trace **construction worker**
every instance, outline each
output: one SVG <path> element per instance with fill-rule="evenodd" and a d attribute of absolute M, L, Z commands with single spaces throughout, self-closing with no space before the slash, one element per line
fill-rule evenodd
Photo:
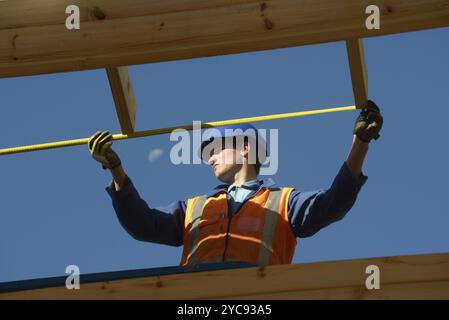
<path fill-rule="evenodd" d="M 242 144 L 235 144 L 237 134 L 226 135 L 226 129 L 242 129 L 255 128 L 249 124 L 224 127 L 218 128 L 218 134 L 202 142 L 201 151 L 214 144 L 210 151 L 205 155 L 214 172 L 215 176 L 224 183 L 204 194 L 184 201 L 177 201 L 165 207 L 150 208 L 140 196 L 129 177 L 125 173 L 118 155 L 112 148 L 112 136 L 108 131 L 95 133 L 89 140 L 88 146 L 93 158 L 101 163 L 103 168 L 111 171 L 114 181 L 105 189 L 112 199 L 112 203 L 121 224 L 131 236 L 138 240 L 174 246 L 184 245 L 181 261 L 181 266 L 191 266 L 203 263 L 231 261 L 245 261 L 260 266 L 291 263 L 297 242 L 296 238 L 309 237 L 328 225 L 342 219 L 354 204 L 360 190 L 367 178 L 362 172 L 362 166 L 371 140 L 378 138 L 382 127 L 383 119 L 379 109 L 373 101 L 368 101 L 366 107 L 362 109 L 353 129 L 353 142 L 348 156 L 329 189 L 310 192 L 305 192 L 288 187 L 276 188 L 272 179 L 261 180 L 257 178 L 262 161 L 254 163 L 249 162 L 250 151 L 261 145 L 257 139 L 244 139 Z M 226 143 L 231 138 L 232 143 Z"/>

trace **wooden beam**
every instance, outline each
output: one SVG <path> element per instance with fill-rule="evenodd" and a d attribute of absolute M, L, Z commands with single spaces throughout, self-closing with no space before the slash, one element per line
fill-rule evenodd
<path fill-rule="evenodd" d="M 194 0 L 190 1 L 180 0 L 127 0 L 125 6 L 122 0 L 94 0 L 90 1 L 72 0 L 55 1 L 51 0 L 0 0 L 0 77 L 8 77 L 81 70 L 221 55 L 359 38 L 449 26 L 449 0 L 377 0 L 376 3 L 380 9 L 380 30 L 367 30 L 365 26 L 366 15 L 365 10 L 373 1 L 365 0 L 348 0 L 344 1 L 326 0 L 303 1 L 291 0 Z M 65 26 L 65 6 L 70 4 L 79 5 L 81 14 L 81 29 L 68 31 Z"/>
<path fill-rule="evenodd" d="M 351 76 L 355 102 L 356 107 L 359 109 L 363 108 L 366 105 L 368 97 L 368 82 L 367 73 L 364 54 L 363 39 L 351 39 L 346 41 L 350 71 Z"/>
<path fill-rule="evenodd" d="M 128 72 L 128 68 L 124 65 L 119 67 L 114 67 L 106 68 L 106 70 L 115 104 L 117 115 L 119 120 L 122 133 L 126 134 L 130 134 L 134 132 L 136 112 L 136 107 L 135 98 L 132 87 Z"/>
<path fill-rule="evenodd" d="M 430 281 L 428 282 L 394 283 L 382 284 L 380 290 L 367 290 L 358 286 L 334 288 L 328 288 L 308 290 L 283 291 L 261 294 L 256 294 L 244 296 L 233 296 L 232 300 L 261 300 L 265 299 L 280 300 L 317 300 L 330 299 L 339 300 L 344 299 L 357 300 L 381 300 L 390 299 L 399 300 L 403 299 L 412 300 L 416 300 L 449 299 L 449 281 Z"/>
<path fill-rule="evenodd" d="M 366 299 L 449 299 L 449 253 L 388 257 L 288 265 L 272 266 L 260 269 L 252 267 L 248 268 L 176 274 L 172 275 L 146 277 L 81 284 L 81 290 L 67 290 L 65 286 L 1 293 L 0 299 L 234 299 L 238 298 L 247 299 Z M 366 269 L 370 265 L 376 265 L 380 271 L 380 290 L 367 290 L 365 283 L 367 278 Z"/>

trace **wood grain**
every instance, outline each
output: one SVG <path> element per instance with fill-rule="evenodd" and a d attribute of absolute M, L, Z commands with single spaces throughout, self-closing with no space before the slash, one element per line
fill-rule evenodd
<path fill-rule="evenodd" d="M 124 6 L 122 0 L 60 1 L 5 0 L 0 2 L 0 77 L 8 77 L 92 69 L 221 55 L 367 37 L 449 26 L 449 0 L 380 0 L 375 3 L 380 7 L 381 25 L 380 30 L 367 30 L 365 26 L 365 7 L 373 3 L 367 0 L 348 0 L 344 1 L 326 0 L 303 1 L 289 0 L 252 1 L 248 0 L 205 0 L 177 1 L 155 0 L 128 0 Z M 79 4 L 81 11 L 81 30 L 67 30 L 65 26 L 65 4 Z"/>
<path fill-rule="evenodd" d="M 264 269 L 252 268 L 199 272 L 173 275 L 148 277 L 83 284 L 80 290 L 68 290 L 64 287 L 57 287 L 13 292 L 0 294 L 0 299 L 216 299 L 253 298 L 289 298 L 294 299 L 321 298 L 325 299 L 406 298 L 447 298 L 449 279 L 449 253 L 376 258 L 273 266 Z M 380 290 L 365 290 L 365 281 L 368 276 L 365 272 L 367 265 L 377 265 L 380 270 Z"/>
<path fill-rule="evenodd" d="M 106 70 L 115 104 L 117 115 L 119 120 L 122 133 L 127 134 L 134 133 L 136 112 L 136 105 L 135 98 L 129 76 L 128 69 L 125 65 L 120 67 L 116 67 L 106 68 Z"/>
<path fill-rule="evenodd" d="M 355 104 L 358 109 L 365 107 L 368 99 L 368 80 L 364 54 L 363 39 L 351 39 L 346 41 L 352 84 L 354 94 Z"/>

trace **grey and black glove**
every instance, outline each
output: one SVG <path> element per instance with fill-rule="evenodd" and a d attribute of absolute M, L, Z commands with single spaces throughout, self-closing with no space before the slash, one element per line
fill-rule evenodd
<path fill-rule="evenodd" d="M 88 147 L 91 154 L 94 159 L 102 164 L 103 169 L 113 169 L 121 165 L 121 161 L 119 157 L 115 151 L 111 148 L 112 142 L 112 134 L 108 131 L 104 131 L 102 132 L 98 131 L 89 138 L 88 143 Z"/>
<path fill-rule="evenodd" d="M 361 140 L 368 143 L 373 139 L 377 140 L 380 136 L 380 132 L 383 124 L 383 118 L 377 105 L 372 101 L 368 99 L 367 105 L 361 110 L 360 114 L 357 119 L 354 126 L 353 133 Z"/>

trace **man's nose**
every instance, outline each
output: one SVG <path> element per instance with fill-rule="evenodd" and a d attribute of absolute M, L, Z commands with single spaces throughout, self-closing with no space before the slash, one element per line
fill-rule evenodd
<path fill-rule="evenodd" d="M 209 159 L 208 161 L 209 165 L 213 166 L 215 164 L 216 158 L 215 160 L 215 155 L 212 155 Z"/>

